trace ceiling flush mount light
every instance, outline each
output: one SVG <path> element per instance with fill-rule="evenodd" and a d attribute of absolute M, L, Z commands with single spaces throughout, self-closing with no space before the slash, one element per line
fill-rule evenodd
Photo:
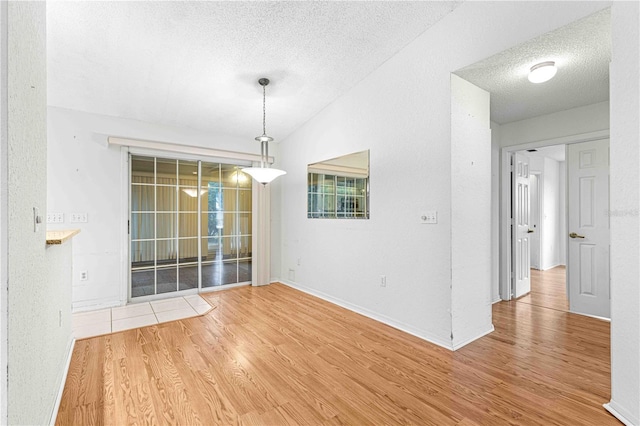
<path fill-rule="evenodd" d="M 265 185 L 280 176 L 286 174 L 285 171 L 269 167 L 268 143 L 274 140 L 266 134 L 266 87 L 270 81 L 266 78 L 262 78 L 257 82 L 263 87 L 263 131 L 262 135 L 255 138 L 257 141 L 261 142 L 261 163 L 260 167 L 243 168 L 242 171 L 252 176 L 257 181 Z"/>
<path fill-rule="evenodd" d="M 547 81 L 554 77 L 557 71 L 554 61 L 547 61 L 535 65 L 531 67 L 528 77 L 529 81 L 533 83 L 542 83 Z"/>

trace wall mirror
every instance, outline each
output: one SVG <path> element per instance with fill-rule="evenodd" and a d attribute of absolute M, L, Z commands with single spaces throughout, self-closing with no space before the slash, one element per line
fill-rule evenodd
<path fill-rule="evenodd" d="M 365 219 L 369 219 L 369 149 L 308 165 L 308 218 Z"/>

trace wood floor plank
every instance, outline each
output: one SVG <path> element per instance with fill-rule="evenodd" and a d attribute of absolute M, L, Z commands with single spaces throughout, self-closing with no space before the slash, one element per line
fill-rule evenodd
<path fill-rule="evenodd" d="M 477 426 L 481 425 L 615 425 L 619 423 L 601 407 L 610 397 L 609 323 L 572 314 L 560 309 L 559 296 L 547 297 L 532 294 L 530 298 L 493 305 L 494 332 L 454 352 L 280 284 L 263 287 L 242 287 L 204 295 L 217 308 L 203 316 L 78 341 L 75 346 L 56 425 L 130 425 L 134 424 L 217 425 L 275 425 L 302 424 L 325 425 L 402 424 Z M 539 276 L 539 282 L 559 289 L 559 278 Z"/>
<path fill-rule="evenodd" d="M 530 270 L 531 284 L 531 292 L 517 300 L 521 301 L 520 302 L 562 311 L 569 311 L 569 306 L 568 299 L 566 295 L 566 268 L 562 265 L 545 271 L 533 269 Z"/>

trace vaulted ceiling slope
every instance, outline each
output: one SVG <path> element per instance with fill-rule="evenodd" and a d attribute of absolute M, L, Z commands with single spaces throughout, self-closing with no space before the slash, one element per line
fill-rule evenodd
<path fill-rule="evenodd" d="M 204 131 L 252 138 L 262 132 L 262 88 L 256 83 L 259 77 L 268 77 L 273 81 L 267 88 L 267 132 L 280 141 L 357 83 L 456 7 L 460 2 L 167 2 L 160 1 L 134 2 L 53 2 L 47 5 L 48 103 L 53 106 L 155 123 L 187 127 Z"/>

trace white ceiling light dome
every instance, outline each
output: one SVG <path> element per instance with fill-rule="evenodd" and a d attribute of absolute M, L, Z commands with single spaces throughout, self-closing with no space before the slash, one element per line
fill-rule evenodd
<path fill-rule="evenodd" d="M 533 83 L 542 83 L 547 81 L 551 79 L 555 76 L 557 72 L 557 68 L 554 61 L 547 61 L 545 62 L 539 63 L 531 67 L 528 77 L 529 81 Z"/>

